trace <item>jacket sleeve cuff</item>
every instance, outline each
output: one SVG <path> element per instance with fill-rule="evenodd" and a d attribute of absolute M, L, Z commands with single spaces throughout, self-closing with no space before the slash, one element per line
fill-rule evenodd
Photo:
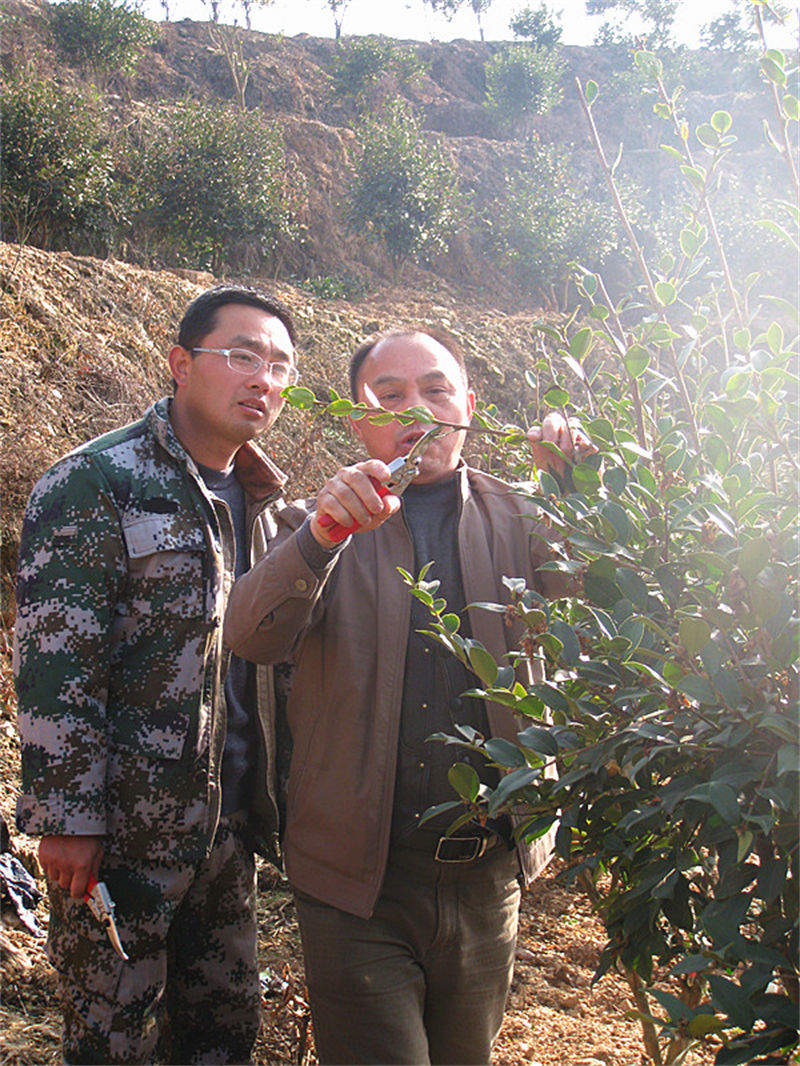
<path fill-rule="evenodd" d="M 339 543 L 326 548 L 319 544 L 310 529 L 310 515 L 297 532 L 297 544 L 303 558 L 309 567 L 317 573 L 324 572 L 336 556 L 349 541 L 349 537 Z"/>
<path fill-rule="evenodd" d="M 18 796 L 16 808 L 16 823 L 19 831 L 32 836 L 71 835 L 104 835 L 106 831 L 105 813 L 99 813 L 72 797 L 68 797 L 62 792 L 51 792 L 43 796 L 32 793 L 26 793 Z"/>

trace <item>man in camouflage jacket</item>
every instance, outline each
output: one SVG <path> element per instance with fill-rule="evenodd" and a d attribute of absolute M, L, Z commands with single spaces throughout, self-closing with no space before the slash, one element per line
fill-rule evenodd
<path fill-rule="evenodd" d="M 18 574 L 15 670 L 22 751 L 22 792 L 18 804 L 18 828 L 41 838 L 39 855 L 50 889 L 49 955 L 58 972 L 64 1017 L 63 1052 L 68 1063 L 137 1063 L 150 1061 L 160 1033 L 166 1062 L 248 1062 L 261 1017 L 256 948 L 254 847 L 272 857 L 279 827 L 275 802 L 272 675 L 239 664 L 226 682 L 221 625 L 230 584 L 265 549 L 274 529 L 267 505 L 277 498 L 285 478 L 250 440 L 272 424 L 282 408 L 281 387 L 294 381 L 294 328 L 288 310 L 277 300 L 251 290 L 221 287 L 202 294 L 188 308 L 168 360 L 176 394 L 155 404 L 140 421 L 89 442 L 57 462 L 33 489 L 24 521 Z M 104 881 L 116 905 L 116 925 L 129 961 L 123 961 L 82 899 L 91 878 Z"/>

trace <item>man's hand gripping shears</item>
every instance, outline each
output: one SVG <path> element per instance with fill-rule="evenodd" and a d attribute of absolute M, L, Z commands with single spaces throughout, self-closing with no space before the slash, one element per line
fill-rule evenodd
<path fill-rule="evenodd" d="M 311 523 L 311 532 L 322 545 L 339 543 L 352 533 L 365 532 L 377 527 L 400 507 L 399 497 L 418 474 L 423 453 L 437 436 L 453 431 L 451 426 L 435 424 L 423 432 L 413 443 L 407 454 L 399 456 L 388 463 L 373 459 L 340 469 L 323 487 L 317 497 L 317 511 Z"/>

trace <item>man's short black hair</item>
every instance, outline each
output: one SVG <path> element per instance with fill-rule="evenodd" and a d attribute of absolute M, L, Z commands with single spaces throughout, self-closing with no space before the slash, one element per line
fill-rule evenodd
<path fill-rule="evenodd" d="M 456 339 L 444 330 L 439 328 L 431 328 L 422 326 L 392 330 L 375 334 L 361 343 L 352 356 L 349 368 L 349 382 L 352 399 L 358 402 L 358 378 L 363 363 L 379 342 L 391 338 L 411 337 L 417 334 L 423 334 L 438 342 L 453 356 L 463 375 L 464 383 L 468 385 L 468 375 L 464 355 Z"/>
<path fill-rule="evenodd" d="M 214 329 L 217 311 L 222 307 L 231 304 L 238 304 L 255 307 L 280 320 L 286 328 L 293 345 L 296 346 L 296 333 L 293 318 L 287 305 L 277 297 L 259 290 L 243 286 L 219 285 L 205 291 L 190 302 L 180 322 L 177 343 L 190 352 Z"/>

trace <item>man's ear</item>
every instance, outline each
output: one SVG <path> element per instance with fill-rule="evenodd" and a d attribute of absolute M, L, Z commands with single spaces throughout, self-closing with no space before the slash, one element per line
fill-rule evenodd
<path fill-rule="evenodd" d="M 171 374 L 177 386 L 185 385 L 188 378 L 189 368 L 192 362 L 193 358 L 190 352 L 186 349 L 179 345 L 173 346 L 168 355 L 168 363 Z"/>
<path fill-rule="evenodd" d="M 476 403 L 476 397 L 473 389 L 467 389 L 467 409 L 469 418 L 471 418 L 474 412 Z"/>

